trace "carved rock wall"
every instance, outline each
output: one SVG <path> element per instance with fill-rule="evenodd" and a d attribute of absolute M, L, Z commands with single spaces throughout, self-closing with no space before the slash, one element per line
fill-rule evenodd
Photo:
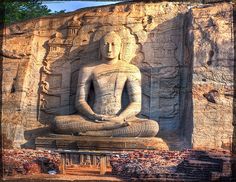
<path fill-rule="evenodd" d="M 183 141 L 183 146 L 190 146 L 192 141 L 194 147 L 205 146 L 224 147 L 215 142 L 218 134 L 211 131 L 202 124 L 202 112 L 201 107 L 210 103 L 201 95 L 215 89 L 220 93 L 218 86 L 223 85 L 221 78 L 215 80 L 211 89 L 211 82 L 201 80 L 200 76 L 207 74 L 205 70 L 197 71 L 199 67 L 206 69 L 203 62 L 207 64 L 213 58 L 219 62 L 220 66 L 216 66 L 213 60 L 209 73 L 217 73 L 219 68 L 227 78 L 232 78 L 232 57 L 221 58 L 225 56 L 232 56 L 231 48 L 233 39 L 229 30 L 232 29 L 232 5 L 226 3 L 216 4 L 205 7 L 195 4 L 163 2 L 159 3 L 126 3 L 82 10 L 58 16 L 45 17 L 11 25 L 5 29 L 4 42 L 2 54 L 4 58 L 3 64 L 3 127 L 5 139 L 13 142 L 15 147 L 25 143 L 25 139 L 30 141 L 37 136 L 49 132 L 45 128 L 56 115 L 71 114 L 75 112 L 74 103 L 78 73 L 82 64 L 92 64 L 100 59 L 98 41 L 107 31 L 116 31 L 122 38 L 122 47 L 120 58 L 138 66 L 142 74 L 142 116 L 156 120 L 160 125 L 160 136 L 170 140 L 174 138 Z M 227 116 L 228 120 L 220 123 L 219 127 L 227 127 L 223 141 L 227 140 L 233 134 L 229 124 L 231 113 L 230 108 L 232 97 L 225 96 L 228 105 Z M 204 119 L 211 126 L 220 118 L 212 119 L 213 113 Z M 219 109 L 226 105 L 217 103 L 209 106 Z M 207 142 L 202 141 L 202 137 L 212 135 Z M 218 51 L 209 57 L 211 51 Z M 194 72 L 192 85 L 192 68 Z M 221 4 L 225 7 L 220 10 Z M 231 79 L 229 87 L 233 84 Z M 201 94 L 199 99 L 196 94 Z M 33 146 L 29 141 L 28 146 Z M 124 96 L 124 102 L 128 99 Z M 219 38 L 224 35 L 225 39 Z M 203 46 L 199 45 L 202 40 Z M 209 26 L 213 28 L 208 30 Z M 14 130 L 13 134 L 9 133 Z"/>
<path fill-rule="evenodd" d="M 233 7 L 226 4 L 217 5 L 213 8 L 209 7 L 201 8 L 193 8 L 191 13 L 192 15 L 192 35 L 194 40 L 193 47 L 193 83 L 192 87 L 193 97 L 193 122 L 194 120 L 193 129 L 193 147 L 225 148 L 230 149 L 231 148 L 233 132 L 233 108 L 234 84 L 234 49 L 233 26 Z"/>

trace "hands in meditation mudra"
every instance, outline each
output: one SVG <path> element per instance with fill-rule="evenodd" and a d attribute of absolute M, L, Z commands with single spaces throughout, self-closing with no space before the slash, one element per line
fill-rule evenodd
<path fill-rule="evenodd" d="M 153 137 L 158 133 L 159 127 L 158 123 L 153 120 L 136 118 L 136 116 L 141 110 L 141 74 L 139 69 L 135 66 L 119 59 L 119 57 L 121 46 L 121 39 L 119 35 L 114 32 L 109 32 L 100 41 L 100 51 L 102 58 L 100 64 L 91 66 L 86 66 L 80 69 L 78 79 L 78 83 L 76 97 L 76 106 L 78 113 L 73 115 L 56 116 L 54 122 L 52 123 L 52 127 L 56 133 L 69 134 L 74 134 L 90 136 L 125 137 Z M 91 84 L 93 84 L 95 95 L 95 99 L 92 108 L 90 106 L 87 101 Z M 126 108 L 122 108 L 122 93 L 126 86 L 130 102 Z"/>

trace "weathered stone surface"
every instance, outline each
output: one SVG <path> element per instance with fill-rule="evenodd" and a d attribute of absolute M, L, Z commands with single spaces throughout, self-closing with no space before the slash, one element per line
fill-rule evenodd
<path fill-rule="evenodd" d="M 192 35 L 194 40 L 193 43 L 193 83 L 192 87 L 193 97 L 193 134 L 192 138 L 193 142 L 193 147 L 206 148 L 221 148 L 230 149 L 232 144 L 233 128 L 232 124 L 233 122 L 233 108 L 234 84 L 234 52 L 233 27 L 233 13 L 232 9 L 233 7 L 226 4 L 218 4 L 213 8 L 209 7 L 201 8 L 192 8 Z"/>
<path fill-rule="evenodd" d="M 11 25 L 5 28 L 4 42 L 1 54 L 4 58 L 3 65 L 3 134 L 7 141 L 12 141 L 13 145 L 18 141 L 19 145 L 24 143 L 23 138 L 32 139 L 47 132 L 40 132 L 36 135 L 29 135 L 27 131 L 36 130 L 50 124 L 56 115 L 66 115 L 75 113 L 75 100 L 79 70 L 85 63 L 92 63 L 99 59 L 99 41 L 106 32 L 114 31 L 120 35 L 122 42 L 120 58 L 138 67 L 141 72 L 142 80 L 142 106 L 140 117 L 151 119 L 159 122 L 160 127 L 159 136 L 177 138 L 182 142 L 181 146 L 221 148 L 230 148 L 233 129 L 232 123 L 233 119 L 233 62 L 234 52 L 233 47 L 232 4 L 224 3 L 205 5 L 173 2 L 147 3 L 138 3 L 130 2 L 121 4 L 87 9 L 58 16 L 45 17 Z M 215 101 L 210 102 L 212 93 Z M 128 101 L 125 93 L 123 101 Z M 14 135 L 9 134 L 10 129 Z"/>
<path fill-rule="evenodd" d="M 127 150 L 144 149 L 155 150 L 153 149 L 162 150 L 167 150 L 169 149 L 167 145 L 161 138 L 153 137 L 146 138 L 144 137 L 140 138 L 124 137 L 126 138 L 120 137 L 109 137 L 111 138 L 103 137 L 96 137 L 82 136 L 78 136 L 58 135 L 52 134 L 46 137 L 38 137 L 36 140 L 36 148 L 59 149 L 82 150 L 93 150 L 120 151 Z"/>

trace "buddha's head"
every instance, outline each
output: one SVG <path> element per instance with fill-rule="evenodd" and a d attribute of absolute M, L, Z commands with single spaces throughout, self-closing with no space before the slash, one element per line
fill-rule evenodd
<path fill-rule="evenodd" d="M 119 54 L 120 54 L 121 44 L 121 39 L 119 35 L 113 31 L 108 33 L 101 39 L 100 44 L 100 51 L 103 59 L 108 60 L 106 61 L 112 60 L 118 58 Z"/>

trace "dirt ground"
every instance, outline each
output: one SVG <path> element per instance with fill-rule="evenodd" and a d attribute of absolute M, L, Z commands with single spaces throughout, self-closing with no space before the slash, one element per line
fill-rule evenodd
<path fill-rule="evenodd" d="M 71 181 L 75 182 L 79 181 L 92 181 L 97 182 L 95 181 L 102 182 L 106 182 L 115 181 L 113 182 L 120 181 L 124 181 L 126 180 L 110 175 L 104 175 L 102 176 L 94 174 L 95 175 L 66 175 L 58 174 L 54 175 L 44 174 L 36 174 L 38 175 L 33 175 L 8 177 L 3 178 L 3 181 L 11 182 L 9 181 L 16 182 L 42 182 L 46 181 L 50 182 L 54 181 L 59 182 Z"/>

